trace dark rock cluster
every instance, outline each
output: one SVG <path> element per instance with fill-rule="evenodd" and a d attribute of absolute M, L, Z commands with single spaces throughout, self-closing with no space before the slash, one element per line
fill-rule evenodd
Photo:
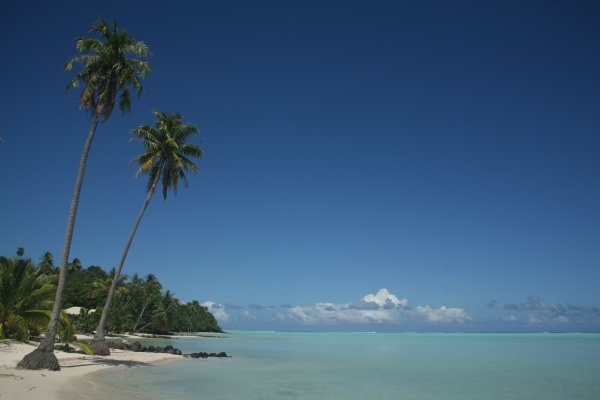
<path fill-rule="evenodd" d="M 143 345 L 138 341 L 136 341 L 130 344 L 130 343 L 126 341 L 120 342 L 112 342 L 108 341 L 107 344 L 109 348 L 133 351 L 136 352 L 144 352 L 163 353 L 179 355 L 182 355 L 182 352 L 178 349 L 174 348 L 173 346 L 169 345 L 165 347 L 156 346 L 149 346 L 147 347 Z"/>
<path fill-rule="evenodd" d="M 159 338 L 168 339 L 172 339 L 172 337 L 170 336 L 165 335 L 147 334 L 138 334 L 137 336 L 143 337 L 146 338 Z"/>
<path fill-rule="evenodd" d="M 216 353 L 212 353 L 201 352 L 197 353 L 185 354 L 182 356 L 189 358 L 201 358 L 216 357 L 221 358 L 226 357 L 230 357 L 224 352 Z"/>
<path fill-rule="evenodd" d="M 220 357 L 230 357 L 225 352 L 215 353 L 210 353 L 202 352 L 187 354 L 182 354 L 181 350 L 177 349 L 170 345 L 163 347 L 150 345 L 146 347 L 137 341 L 130 343 L 125 340 L 122 342 L 116 342 L 106 341 L 109 348 L 139 352 L 165 353 L 168 354 L 181 355 L 188 358 L 197 358 Z"/>

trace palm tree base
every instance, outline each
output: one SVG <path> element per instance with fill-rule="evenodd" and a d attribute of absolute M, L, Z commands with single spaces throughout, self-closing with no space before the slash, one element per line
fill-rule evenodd
<path fill-rule="evenodd" d="M 17 369 L 36 370 L 41 370 L 46 369 L 52 371 L 60 371 L 60 366 L 56 357 L 53 351 L 48 352 L 41 350 L 38 348 L 33 351 L 25 356 L 17 365 Z"/>
<path fill-rule="evenodd" d="M 103 356 L 107 356 L 111 354 L 108 346 L 105 340 L 104 339 L 98 340 L 94 339 L 92 343 L 93 346 L 95 351 L 95 355 Z"/>

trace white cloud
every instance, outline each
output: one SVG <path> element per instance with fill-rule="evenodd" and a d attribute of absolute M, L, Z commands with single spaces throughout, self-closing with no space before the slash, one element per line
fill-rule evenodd
<path fill-rule="evenodd" d="M 252 314 L 248 311 L 247 310 L 243 310 L 242 313 L 244 316 L 253 320 L 257 320 L 257 317 Z"/>
<path fill-rule="evenodd" d="M 368 308 L 356 307 L 355 303 L 349 304 L 317 303 L 315 306 L 303 308 L 304 313 L 310 316 L 312 323 L 393 323 L 398 321 L 400 316 L 397 309 L 385 308 L 376 304 L 375 308 Z"/>
<path fill-rule="evenodd" d="M 534 316 L 535 315 L 529 314 L 528 317 L 528 322 L 531 324 L 539 324 L 543 323 L 543 320 Z"/>
<path fill-rule="evenodd" d="M 207 307 L 208 311 L 220 322 L 226 322 L 230 320 L 230 318 L 226 311 L 224 306 L 220 304 L 212 302 L 213 301 L 207 301 L 201 304 L 206 307 Z"/>
<path fill-rule="evenodd" d="M 518 323 L 531 326 L 541 330 L 576 331 L 580 331 L 581 326 L 587 327 L 582 331 L 597 331 L 600 319 L 600 308 L 593 306 L 580 306 L 572 304 L 568 304 L 565 306 L 560 303 L 554 303 L 548 302 L 541 298 L 536 296 L 530 295 L 525 302 L 519 303 L 508 303 L 504 305 L 504 310 L 517 313 L 524 312 L 523 316 L 518 317 L 512 314 L 508 317 L 504 317 L 502 321 Z"/>
<path fill-rule="evenodd" d="M 280 325 L 304 325 L 317 326 L 387 324 L 405 326 L 440 324 L 459 324 L 472 319 L 465 309 L 442 306 L 436 309 L 429 306 L 419 306 L 414 309 L 410 308 L 408 300 L 404 298 L 400 299 L 391 293 L 384 287 L 375 294 L 368 294 L 358 301 L 351 303 L 340 303 L 322 302 L 307 306 L 265 307 L 251 307 L 250 310 L 208 302 L 204 303 L 215 316 L 219 322 L 228 322 L 232 325 L 248 323 L 269 325 L 274 323 Z"/>
<path fill-rule="evenodd" d="M 203 303 L 225 329 L 311 330 L 355 330 L 382 331 L 386 330 L 401 331 L 487 331 L 520 330 L 597 331 L 600 324 L 600 308 L 595 306 L 583 306 L 555 304 L 530 295 L 525 302 L 505 304 L 503 308 L 485 302 L 487 315 L 483 315 L 458 307 L 447 306 L 433 307 L 429 305 L 410 305 L 406 298 L 398 297 L 383 287 L 374 294 L 368 294 L 356 301 L 347 303 L 318 302 L 312 305 L 298 306 L 287 304 L 279 306 L 251 304 L 247 306 L 207 301 Z"/>
<path fill-rule="evenodd" d="M 362 300 L 365 302 L 373 302 L 382 307 L 386 307 L 390 304 L 397 306 L 407 307 L 409 301 L 404 298 L 400 300 L 394 295 L 390 293 L 387 289 L 383 288 L 378 291 L 377 295 L 370 294 L 365 296 Z"/>
<path fill-rule="evenodd" d="M 307 310 L 301 307 L 295 306 L 297 307 L 292 307 L 291 309 L 287 309 L 289 313 L 288 317 L 292 320 L 298 321 L 309 324 L 314 322 L 312 317 L 306 313 Z"/>
<path fill-rule="evenodd" d="M 422 307 L 418 306 L 416 310 L 419 314 L 423 315 L 428 321 L 435 322 L 457 322 L 461 323 L 471 319 L 471 318 L 464 309 L 460 308 L 450 308 L 443 306 L 437 309 L 433 309 L 429 306 Z"/>

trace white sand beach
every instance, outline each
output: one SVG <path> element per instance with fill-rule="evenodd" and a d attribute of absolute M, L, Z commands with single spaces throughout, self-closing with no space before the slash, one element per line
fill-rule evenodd
<path fill-rule="evenodd" d="M 24 356 L 35 349 L 37 345 L 11 341 L 0 341 L 0 400 L 13 399 L 42 400 L 74 399 L 92 396 L 95 389 L 93 382 L 88 375 L 92 373 L 110 368 L 127 367 L 141 367 L 157 365 L 183 358 L 181 356 L 162 353 L 147 353 L 116 350 L 111 350 L 111 355 L 104 357 L 57 351 L 54 352 L 61 366 L 61 371 L 50 371 L 46 370 L 32 371 L 17 369 L 16 365 Z"/>

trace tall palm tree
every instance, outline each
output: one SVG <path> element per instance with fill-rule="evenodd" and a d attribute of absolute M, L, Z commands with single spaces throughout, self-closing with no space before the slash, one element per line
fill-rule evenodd
<path fill-rule="evenodd" d="M 188 157 L 202 158 L 203 153 L 200 147 L 186 142 L 191 135 L 198 134 L 198 128 L 192 124 L 184 124 L 180 113 L 164 113 L 153 110 L 156 119 L 155 126 L 143 125 L 131 131 L 135 139 L 143 142 L 146 151 L 132 161 L 140 166 L 136 174 L 148 173 L 147 196 L 130 234 L 114 277 L 93 342 L 97 355 L 109 355 L 110 351 L 105 341 L 105 327 L 108 314 L 118 279 L 134 236 L 148 205 L 154 194 L 160 180 L 162 187 L 162 193 L 165 201 L 170 188 L 176 196 L 180 179 L 186 188 L 188 184 L 185 172 L 195 173 L 199 171 L 197 167 Z"/>
<path fill-rule="evenodd" d="M 79 100 L 79 106 L 90 112 L 93 120 L 81 157 L 69 214 L 59 273 L 59 278 L 55 301 L 48 329 L 38 348 L 23 358 L 18 364 L 18 368 L 39 370 L 40 369 L 59 370 L 60 366 L 53 352 L 61 308 L 69 255 L 78 205 L 87 159 L 97 126 L 101 118 L 105 121 L 110 117 L 116 104 L 123 114 L 131 110 L 130 88 L 136 92 L 139 98 L 143 91 L 141 80 L 151 73 L 152 69 L 148 63 L 139 59 L 149 57 L 151 53 L 143 42 L 137 41 L 124 30 L 119 30 L 115 20 L 110 27 L 105 20 L 101 19 L 90 27 L 90 31 L 99 34 L 100 39 L 83 37 L 75 40 L 75 46 L 79 53 L 64 65 L 63 70 L 68 71 L 72 70 L 75 63 L 82 63 L 84 68 L 69 81 L 65 91 L 78 88 L 82 84 L 83 88 Z"/>

